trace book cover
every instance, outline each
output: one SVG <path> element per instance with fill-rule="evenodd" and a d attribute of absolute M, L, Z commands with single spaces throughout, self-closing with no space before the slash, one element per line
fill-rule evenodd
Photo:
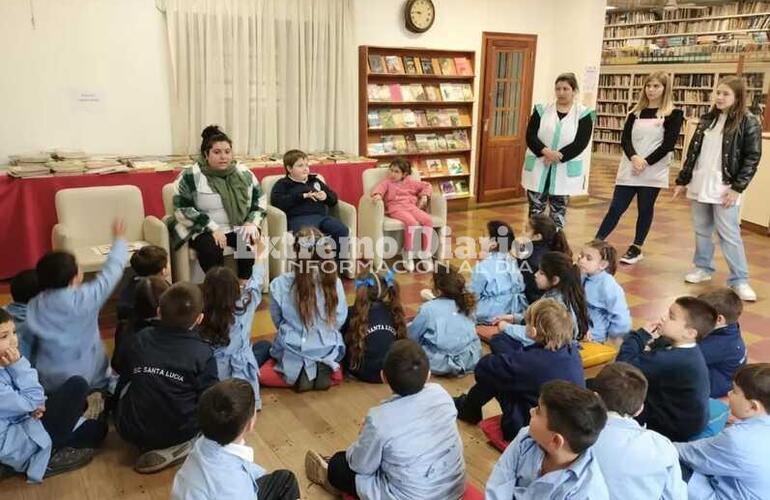
<path fill-rule="evenodd" d="M 465 170 L 461 161 L 459 158 L 449 158 L 445 160 L 447 165 L 448 174 L 453 175 L 461 175 L 465 174 Z"/>
<path fill-rule="evenodd" d="M 461 149 L 466 149 L 470 148 L 470 144 L 468 136 L 466 130 L 458 130 L 453 133 L 455 138 L 461 146 Z"/>
<path fill-rule="evenodd" d="M 393 55 L 391 56 L 385 56 L 385 66 L 387 73 L 392 74 L 403 74 L 405 73 L 403 64 L 401 58 L 398 56 Z"/>
<path fill-rule="evenodd" d="M 368 101 L 377 101 L 378 99 L 378 89 L 376 84 L 368 84 L 367 87 L 367 95 Z"/>
<path fill-rule="evenodd" d="M 429 151 L 430 147 L 429 134 L 415 134 L 415 139 L 418 151 L 425 152 Z"/>
<path fill-rule="evenodd" d="M 455 57 L 454 61 L 457 72 L 457 74 L 465 76 L 472 76 L 473 72 L 469 58 L 465 57 Z"/>
<path fill-rule="evenodd" d="M 409 133 L 405 134 L 405 139 L 407 148 L 407 152 L 413 153 L 419 151 L 415 136 L 416 135 L 412 133 Z"/>
<path fill-rule="evenodd" d="M 414 57 L 410 56 L 404 56 L 403 59 L 404 69 L 406 74 L 418 74 L 417 65 Z"/>
<path fill-rule="evenodd" d="M 409 86 L 413 99 L 413 101 L 418 102 L 428 101 L 425 90 L 421 84 L 412 84 Z"/>
<path fill-rule="evenodd" d="M 378 142 L 379 143 L 369 143 L 368 146 L 368 154 L 371 155 L 381 155 L 385 153 L 384 149 L 383 144 Z"/>
<path fill-rule="evenodd" d="M 414 160 L 416 161 L 413 161 L 413 167 L 416 168 L 418 173 L 421 178 L 428 176 L 426 166 L 425 168 L 424 162 L 418 160 Z"/>
<path fill-rule="evenodd" d="M 402 102 L 403 100 L 401 89 L 401 86 L 398 84 L 390 84 L 388 87 L 390 91 L 390 102 Z"/>
<path fill-rule="evenodd" d="M 469 194 L 469 188 L 467 180 L 461 179 L 463 180 L 454 180 L 452 181 L 455 193 L 458 194 Z"/>
<path fill-rule="evenodd" d="M 382 55 L 369 54 L 368 57 L 369 67 L 370 73 L 381 74 L 386 73 L 384 61 Z"/>
<path fill-rule="evenodd" d="M 438 176 L 443 173 L 443 167 L 442 163 L 440 159 L 426 159 L 425 161 L 426 169 L 426 173 L 428 177 Z"/>
<path fill-rule="evenodd" d="M 420 62 L 423 74 L 428 75 L 433 75 L 434 73 L 433 69 L 432 60 L 429 58 L 420 58 Z"/>
<path fill-rule="evenodd" d="M 416 125 L 418 127 L 427 127 L 428 123 L 426 113 L 424 110 L 417 110 L 414 112 Z"/>
<path fill-rule="evenodd" d="M 391 112 L 392 119 L 394 127 L 393 128 L 404 128 L 403 112 L 399 109 L 392 109 Z"/>
<path fill-rule="evenodd" d="M 455 194 L 455 191 L 454 186 L 451 180 L 446 180 L 448 181 L 444 181 L 440 182 L 440 188 L 443 194 L 446 195 L 451 195 Z"/>
<path fill-rule="evenodd" d="M 449 119 L 450 126 L 461 126 L 461 122 L 460 117 L 459 110 L 455 108 L 450 108 L 445 110 Z"/>
<path fill-rule="evenodd" d="M 404 102 L 413 102 L 414 100 L 414 95 L 413 97 L 411 86 L 407 84 L 405 84 L 400 86 L 402 98 Z"/>
<path fill-rule="evenodd" d="M 391 93 L 390 88 L 386 85 L 377 85 L 377 100 L 382 102 L 386 102 L 391 100 Z"/>
<path fill-rule="evenodd" d="M 453 84 L 441 83 L 440 86 L 441 98 L 445 101 L 454 101 L 453 96 Z"/>
<path fill-rule="evenodd" d="M 454 134 L 449 133 L 444 136 L 447 147 L 447 149 L 452 150 L 463 149 L 459 143 L 456 139 L 454 135 Z"/>
<path fill-rule="evenodd" d="M 438 114 L 439 118 L 438 122 L 440 127 L 451 127 L 452 123 L 447 110 L 445 109 L 441 109 Z"/>
<path fill-rule="evenodd" d="M 427 122 L 427 127 L 438 127 L 439 117 L 438 110 L 432 109 L 428 109 L 430 110 L 426 110 Z"/>
<path fill-rule="evenodd" d="M 403 135 L 396 135 L 392 137 L 392 138 L 396 152 L 399 153 L 407 153 L 407 143 Z"/>
<path fill-rule="evenodd" d="M 379 114 L 377 110 L 368 111 L 367 119 L 369 128 L 380 128 L 380 121 Z"/>
<path fill-rule="evenodd" d="M 471 84 L 465 83 L 467 84 L 462 84 L 462 89 L 461 87 L 463 98 L 463 100 L 468 101 L 473 101 L 473 92 Z"/>
<path fill-rule="evenodd" d="M 395 146 L 394 140 L 394 136 L 390 135 L 383 135 L 381 139 L 382 141 L 382 145 L 384 154 L 391 154 L 397 152 Z"/>
<path fill-rule="evenodd" d="M 439 58 L 439 62 L 441 69 L 441 75 L 456 75 L 456 70 L 453 58 Z"/>
<path fill-rule="evenodd" d="M 417 127 L 415 113 L 410 109 L 406 109 L 401 112 L 403 119 L 403 127 Z"/>
<path fill-rule="evenodd" d="M 383 128 L 395 128 L 394 120 L 392 114 L 392 110 L 384 109 L 379 111 L 379 116 L 382 129 Z"/>
<path fill-rule="evenodd" d="M 442 74 L 441 69 L 439 58 L 431 58 L 431 61 L 433 70 L 433 74 L 437 75 L 441 75 Z"/>
<path fill-rule="evenodd" d="M 434 133 L 435 141 L 435 150 L 438 151 L 443 151 L 448 150 L 446 139 L 443 135 L 435 135 Z"/>
<path fill-rule="evenodd" d="M 425 85 L 424 88 L 427 98 L 427 100 L 433 102 L 437 102 L 441 101 L 441 95 L 437 86 L 433 85 Z"/>

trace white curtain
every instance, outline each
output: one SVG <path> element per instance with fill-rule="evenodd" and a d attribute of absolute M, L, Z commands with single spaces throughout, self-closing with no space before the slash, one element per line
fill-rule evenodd
<path fill-rule="evenodd" d="M 354 45 L 352 0 L 166 0 L 158 5 L 165 9 L 172 70 L 172 121 L 174 150 L 178 153 L 193 153 L 199 150 L 201 130 L 208 124 L 218 124 L 233 139 L 235 152 L 239 154 L 280 153 L 292 148 L 312 151 L 333 149 L 356 153 L 356 49 Z"/>

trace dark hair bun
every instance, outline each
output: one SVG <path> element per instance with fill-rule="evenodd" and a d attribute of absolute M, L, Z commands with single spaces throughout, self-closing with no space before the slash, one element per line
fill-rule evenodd
<path fill-rule="evenodd" d="M 202 130 L 201 137 L 205 142 L 209 138 L 217 135 L 222 134 L 222 132 L 217 125 L 209 125 Z"/>

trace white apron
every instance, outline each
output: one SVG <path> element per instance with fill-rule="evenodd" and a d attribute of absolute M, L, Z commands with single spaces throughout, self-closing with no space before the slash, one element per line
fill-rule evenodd
<path fill-rule="evenodd" d="M 616 179 L 616 185 L 625 186 L 637 186 L 661 188 L 666 189 L 669 185 L 669 167 L 673 152 L 670 152 L 659 161 L 649 166 L 639 175 L 634 175 L 631 161 L 624 153 L 621 157 Z M 636 118 L 632 127 L 631 140 L 637 154 L 644 159 L 663 143 L 664 135 L 664 118 L 652 118 L 648 119 Z"/>
<path fill-rule="evenodd" d="M 546 192 L 551 195 L 561 196 L 582 194 L 585 190 L 585 159 L 590 148 L 586 147 L 577 157 L 565 163 L 555 163 L 548 167 L 545 166 L 543 157 L 538 157 L 528 148 L 525 154 L 525 161 L 522 176 L 522 186 L 527 190 L 541 193 Z M 539 104 L 535 106 L 535 110 L 540 116 L 540 126 L 538 130 L 538 138 L 549 148 L 556 151 L 573 142 L 576 136 L 580 119 L 590 114 L 593 118 L 593 110 L 578 103 L 573 104 L 569 112 L 563 119 L 559 120 L 554 102 L 545 106 Z M 546 179 L 551 169 L 550 179 L 546 187 Z"/>

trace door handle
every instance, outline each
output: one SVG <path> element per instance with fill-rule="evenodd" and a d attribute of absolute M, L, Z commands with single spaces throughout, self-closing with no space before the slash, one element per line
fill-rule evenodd
<path fill-rule="evenodd" d="M 484 121 L 483 128 L 483 132 L 486 133 L 488 132 L 489 118 L 485 118 Z"/>

